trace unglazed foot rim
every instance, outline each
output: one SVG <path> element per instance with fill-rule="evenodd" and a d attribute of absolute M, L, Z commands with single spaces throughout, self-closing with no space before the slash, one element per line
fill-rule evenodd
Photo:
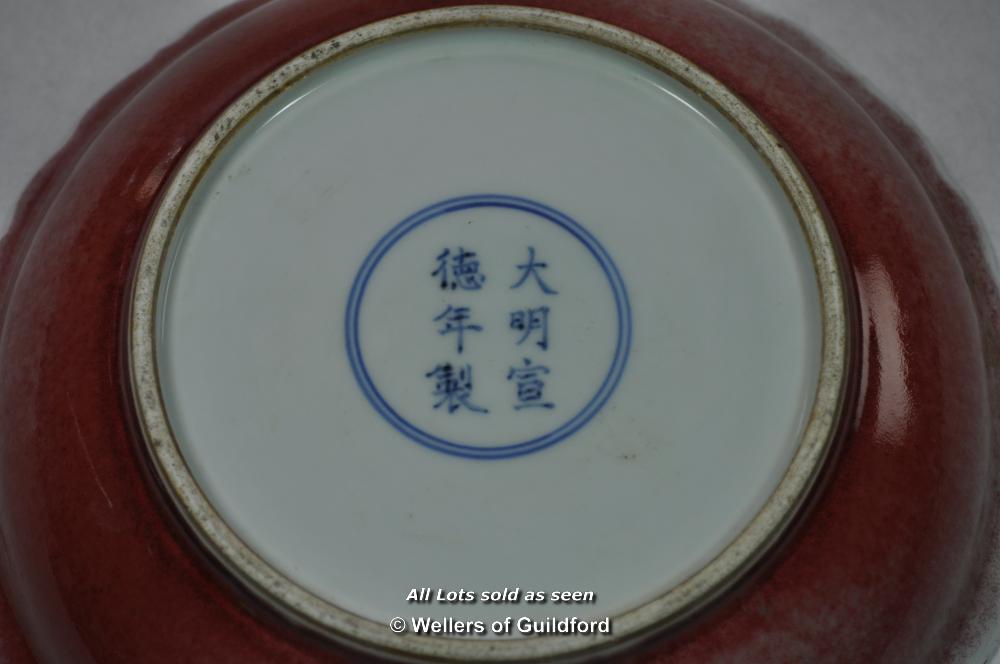
<path fill-rule="evenodd" d="M 567 656 L 619 646 L 652 629 L 666 629 L 692 615 L 725 592 L 778 541 L 805 502 L 831 450 L 843 404 L 847 372 L 848 344 L 845 280 L 827 222 L 805 178 L 777 138 L 749 108 L 713 78 L 688 61 L 659 44 L 608 24 L 554 11 L 509 6 L 470 6 L 418 12 L 374 23 L 326 41 L 279 68 L 232 104 L 204 134 L 181 164 L 156 211 L 142 246 L 131 302 L 128 361 L 136 405 L 147 448 L 159 478 L 185 521 L 207 550 L 261 600 L 300 625 L 325 636 L 401 656 L 430 656 L 459 661 L 475 659 L 500 661 Z M 430 29 L 473 26 L 517 27 L 554 32 L 585 39 L 625 53 L 673 77 L 710 102 L 740 130 L 773 171 L 795 211 L 811 253 L 820 296 L 822 346 L 816 395 L 794 457 L 773 494 L 745 529 L 722 552 L 692 576 L 646 604 L 613 617 L 614 630 L 610 636 L 548 636 L 510 640 L 464 640 L 391 633 L 385 625 L 361 617 L 321 599 L 282 574 L 245 544 L 218 514 L 194 478 L 174 436 L 164 404 L 157 367 L 156 336 L 157 309 L 166 259 L 177 223 L 192 192 L 219 149 L 266 102 L 311 70 L 363 47 L 390 38 Z"/>

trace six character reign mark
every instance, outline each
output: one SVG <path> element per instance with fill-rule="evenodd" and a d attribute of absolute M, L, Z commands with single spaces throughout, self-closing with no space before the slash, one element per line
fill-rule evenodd
<path fill-rule="evenodd" d="M 453 414 L 461 409 L 485 415 L 490 410 L 475 403 L 471 397 L 474 389 L 472 364 L 458 366 L 450 362 L 440 362 L 424 376 L 434 381 L 433 397 L 437 400 L 432 407 Z M 453 251 L 447 247 L 436 256 L 436 268 L 431 273 L 442 291 L 477 291 L 482 289 L 486 281 L 476 252 L 459 246 Z M 506 377 L 516 388 L 514 410 L 539 408 L 552 410 L 556 405 L 544 399 L 545 378 L 552 370 L 524 356 L 522 364 L 511 366 Z M 484 327 L 473 319 L 472 307 L 464 302 L 460 304 L 448 304 L 445 309 L 433 317 L 432 321 L 438 324 L 437 333 L 442 336 L 453 335 L 457 354 L 462 355 L 466 346 L 466 333 L 481 333 Z M 542 353 L 549 349 L 548 329 L 550 306 L 518 309 L 509 313 L 509 329 L 521 333 L 514 345 L 520 346 L 531 338 Z M 548 263 L 536 259 L 535 247 L 527 246 L 527 261 L 516 265 L 519 275 L 509 289 L 517 291 L 530 282 L 547 297 L 559 294 L 543 279 L 542 272 L 548 268 Z"/>

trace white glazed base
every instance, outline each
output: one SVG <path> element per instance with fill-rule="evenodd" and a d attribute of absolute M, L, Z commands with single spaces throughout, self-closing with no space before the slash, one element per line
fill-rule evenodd
<path fill-rule="evenodd" d="M 350 53 L 298 80 L 239 127 L 201 176 L 180 216 L 161 286 L 156 339 L 162 399 L 178 451 L 214 512 L 262 562 L 317 599 L 382 625 L 393 616 L 421 614 L 487 620 L 510 615 L 616 617 L 664 596 L 727 550 L 740 561 L 755 553 L 731 548 L 789 474 L 808 427 L 828 427 L 829 402 L 817 421 L 814 402 L 822 359 L 843 342 L 825 310 L 839 312 L 838 292 L 821 299 L 810 247 L 818 232 L 800 180 L 783 182 L 800 196 L 795 208 L 774 173 L 795 179 L 789 164 L 769 162 L 712 104 L 663 72 L 619 52 L 575 37 L 518 28 L 470 27 L 410 34 Z M 412 588 L 594 592 L 597 601 L 583 605 L 459 603 L 417 607 L 405 599 Z M 822 455 L 813 430 L 807 463 L 765 528 L 780 529 Z M 548 309 L 546 344 L 512 327 L 512 311 Z M 544 398 L 524 400 L 514 369 L 544 364 Z M 463 276 L 436 271 L 445 252 L 474 251 L 478 269 Z M 460 396 L 443 391 L 436 367 L 469 368 Z M 219 526 L 194 497 L 192 517 L 214 542 Z M 146 422 L 157 455 L 169 450 L 152 410 Z M 136 326 L 142 328 L 150 290 L 139 282 Z M 138 338 L 138 384 L 143 385 L 148 344 Z M 479 206 L 425 214 L 450 201 L 473 201 Z M 470 324 L 461 353 L 450 324 Z M 172 483 L 181 467 L 164 456 L 164 471 Z M 166 247 L 157 230 L 147 242 L 151 252 Z M 812 247 L 830 269 L 830 248 Z M 222 547 L 238 569 L 247 558 Z M 466 321 L 446 317 L 460 307 L 470 316 Z M 706 588 L 686 591 L 693 602 Z"/>

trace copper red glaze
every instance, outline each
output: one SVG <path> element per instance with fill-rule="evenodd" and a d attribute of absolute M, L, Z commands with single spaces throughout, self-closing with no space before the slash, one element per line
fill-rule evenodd
<path fill-rule="evenodd" d="M 919 143 L 891 113 L 796 34 L 736 7 L 697 0 L 547 0 L 533 4 L 605 21 L 654 39 L 693 61 L 736 93 L 771 126 L 810 177 L 833 222 L 856 297 L 853 303 L 851 387 L 836 456 L 810 509 L 784 545 L 732 595 L 676 632 L 651 637 L 632 651 L 635 660 L 654 662 L 923 662 L 961 655 L 983 637 L 988 553 L 993 541 L 997 376 L 995 289 L 967 210 L 938 177 Z M 134 263 L 145 224 L 174 168 L 210 122 L 247 88 L 287 60 L 334 35 L 389 16 L 444 5 L 426 0 L 271 0 L 250 0 L 215 15 L 112 91 L 84 120 L 74 138 L 37 177 L 18 208 L 14 226 L 0 249 L 0 571 L 10 607 L 0 605 L 0 660 L 21 663 L 36 661 L 121 663 L 354 661 L 359 655 L 299 632 L 258 604 L 203 556 L 174 518 L 151 478 L 135 422 L 125 362 L 125 318 Z"/>

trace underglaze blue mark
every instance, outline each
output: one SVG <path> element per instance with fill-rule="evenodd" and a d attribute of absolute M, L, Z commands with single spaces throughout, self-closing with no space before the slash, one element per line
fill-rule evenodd
<path fill-rule="evenodd" d="M 550 309 L 547 305 L 541 307 L 516 310 L 510 313 L 510 328 L 521 333 L 520 338 L 516 341 L 517 345 L 521 345 L 534 333 L 537 338 L 535 342 L 537 346 L 543 350 L 548 350 L 548 317 Z"/>
<path fill-rule="evenodd" d="M 520 410 L 527 408 L 533 408 L 554 409 L 554 404 L 543 399 L 543 395 L 545 384 L 543 377 L 551 371 L 548 367 L 535 364 L 528 358 L 524 358 L 522 366 L 511 367 L 507 376 L 507 381 L 515 381 L 517 402 L 513 409 Z"/>
<path fill-rule="evenodd" d="M 465 290 L 478 290 L 482 288 L 486 278 L 480 271 L 480 263 L 475 252 L 460 247 L 454 252 L 447 248 L 441 251 L 436 257 L 437 267 L 430 275 L 439 278 L 439 287 L 443 290 L 454 290 L 458 288 Z"/>
<path fill-rule="evenodd" d="M 425 377 L 432 378 L 435 382 L 434 395 L 440 399 L 433 405 L 435 409 L 445 406 L 446 410 L 450 415 L 461 408 L 478 413 L 488 413 L 489 411 L 471 402 L 473 383 L 472 366 L 467 364 L 456 369 L 449 363 L 437 364 L 434 369 L 427 373 Z"/>
<path fill-rule="evenodd" d="M 528 250 L 528 261 L 516 266 L 521 272 L 520 279 L 510 287 L 512 290 L 520 288 L 530 277 L 534 277 L 536 283 L 543 293 L 550 295 L 554 295 L 558 292 L 549 287 L 544 281 L 541 276 L 540 271 L 548 267 L 547 262 L 535 261 L 535 248 L 529 245 Z"/>
<path fill-rule="evenodd" d="M 597 240 L 573 219 L 555 209 L 527 199 L 502 195 L 483 194 L 449 199 L 423 209 L 403 220 L 381 238 L 363 262 L 350 291 L 345 320 L 345 336 L 348 358 L 359 386 L 376 411 L 403 435 L 424 446 L 451 455 L 477 459 L 501 459 L 532 453 L 553 445 L 578 431 L 603 407 L 621 379 L 631 345 L 631 312 L 626 289 L 615 264 Z M 402 237 L 424 223 L 448 214 L 478 208 L 498 208 L 523 212 L 553 223 L 581 243 L 601 267 L 615 300 L 616 322 L 615 350 L 609 370 L 594 394 L 584 407 L 563 423 L 542 435 L 517 443 L 469 444 L 436 436 L 414 425 L 395 410 L 382 395 L 369 374 L 361 348 L 359 329 L 360 311 L 369 280 L 382 259 Z M 473 365 L 445 361 L 439 363 L 423 376 L 433 385 L 433 409 L 455 416 L 461 411 L 485 416 L 491 410 L 474 398 Z M 440 289 L 450 291 L 473 291 L 482 289 L 486 282 L 477 251 L 462 246 L 444 249 L 432 256 L 437 266 L 431 273 Z M 511 366 L 506 376 L 514 389 L 513 409 L 517 411 L 557 411 L 557 405 L 546 396 L 546 381 L 553 375 L 553 368 L 522 355 L 522 361 Z M 530 341 L 543 353 L 550 348 L 549 323 L 551 307 L 546 305 L 518 309 L 509 313 L 509 327 L 519 333 L 517 347 Z M 473 318 L 472 306 L 450 304 L 432 319 L 441 326 L 436 331 L 443 336 L 454 335 L 457 353 L 465 352 L 465 332 L 482 332 L 483 326 Z M 526 246 L 527 260 L 514 265 L 521 272 L 509 289 L 514 290 L 533 284 L 545 297 L 559 294 L 546 279 L 551 277 L 548 262 L 539 258 L 535 246 Z"/>
<path fill-rule="evenodd" d="M 435 317 L 432 321 L 441 323 L 438 333 L 443 336 L 455 333 L 456 339 L 456 349 L 458 354 L 462 354 L 464 350 L 465 331 L 479 332 L 483 329 L 481 325 L 468 322 L 471 316 L 469 307 L 455 307 L 448 305 L 445 310 Z"/>

